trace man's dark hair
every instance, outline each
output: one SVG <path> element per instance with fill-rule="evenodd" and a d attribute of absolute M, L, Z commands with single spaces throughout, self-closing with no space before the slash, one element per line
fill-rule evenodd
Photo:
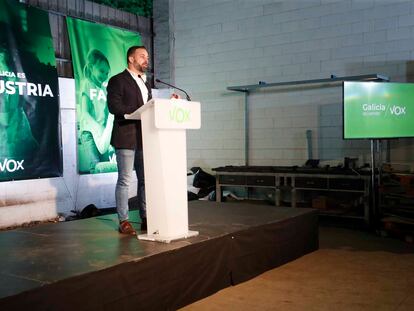
<path fill-rule="evenodd" d="M 127 54 L 127 64 L 129 64 L 129 57 L 133 55 L 135 51 L 135 50 L 139 49 L 143 49 L 147 50 L 145 46 L 141 45 L 143 46 L 132 46 L 128 49 Z"/>

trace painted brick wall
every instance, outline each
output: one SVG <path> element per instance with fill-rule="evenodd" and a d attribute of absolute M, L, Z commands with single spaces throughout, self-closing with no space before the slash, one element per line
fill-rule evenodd
<path fill-rule="evenodd" d="M 153 10 L 154 32 L 154 51 L 158 51 L 154 55 L 154 62 L 153 67 L 155 76 L 159 79 L 168 83 L 171 83 L 170 44 L 170 29 L 169 25 L 170 21 L 169 10 L 169 0 L 157 0 L 153 2 Z"/>
<path fill-rule="evenodd" d="M 414 33 L 414 1 L 360 0 L 296 0 L 282 1 L 260 0 L 170 0 L 170 30 L 175 40 L 173 68 L 175 83 L 189 91 L 194 99 L 202 103 L 202 130 L 188 132 L 188 165 L 209 168 L 224 165 L 244 165 L 244 98 L 242 94 L 227 91 L 226 87 L 235 85 L 256 84 L 260 81 L 275 82 L 310 79 L 329 78 L 332 74 L 339 76 L 379 73 L 390 77 L 392 81 L 413 81 Z M 251 95 L 249 99 L 250 146 L 249 153 L 251 165 L 302 165 L 308 156 L 306 131 L 312 130 L 312 156 L 326 160 L 340 160 L 345 156 L 359 157 L 366 162 L 369 152 L 369 143 L 365 141 L 342 141 L 341 87 L 324 88 L 296 88 L 267 90 Z M 414 157 L 414 144 L 412 139 L 391 141 L 391 161 L 411 161 Z M 163 51 L 155 50 L 156 54 Z"/>

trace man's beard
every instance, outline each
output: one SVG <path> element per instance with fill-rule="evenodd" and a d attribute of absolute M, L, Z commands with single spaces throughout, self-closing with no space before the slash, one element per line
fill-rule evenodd
<path fill-rule="evenodd" d="M 135 69 L 139 71 L 140 72 L 145 73 L 147 69 L 147 67 L 145 68 L 140 65 L 141 64 L 136 63 L 135 65 Z"/>

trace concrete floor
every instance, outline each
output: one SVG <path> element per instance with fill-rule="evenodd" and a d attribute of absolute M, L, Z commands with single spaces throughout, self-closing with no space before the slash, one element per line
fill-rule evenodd
<path fill-rule="evenodd" d="M 320 227 L 320 249 L 278 268 L 269 271 L 247 282 L 223 290 L 213 295 L 181 309 L 185 311 L 197 310 L 281 310 L 285 311 L 296 310 L 332 310 L 336 311 L 345 310 L 410 310 L 414 310 L 414 245 L 394 239 L 378 237 L 370 233 L 340 228 Z"/>

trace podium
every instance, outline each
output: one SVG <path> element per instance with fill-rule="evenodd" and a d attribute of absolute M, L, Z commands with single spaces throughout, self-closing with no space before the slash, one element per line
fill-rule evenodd
<path fill-rule="evenodd" d="M 200 102 L 191 102 L 179 99 L 153 99 L 126 118 L 141 119 L 143 144 L 146 205 L 147 205 L 147 234 L 138 235 L 138 239 L 143 240 L 164 242 L 168 243 L 174 240 L 198 235 L 198 231 L 190 231 L 188 223 L 187 178 L 186 129 L 199 129 L 201 125 L 200 108 Z"/>

